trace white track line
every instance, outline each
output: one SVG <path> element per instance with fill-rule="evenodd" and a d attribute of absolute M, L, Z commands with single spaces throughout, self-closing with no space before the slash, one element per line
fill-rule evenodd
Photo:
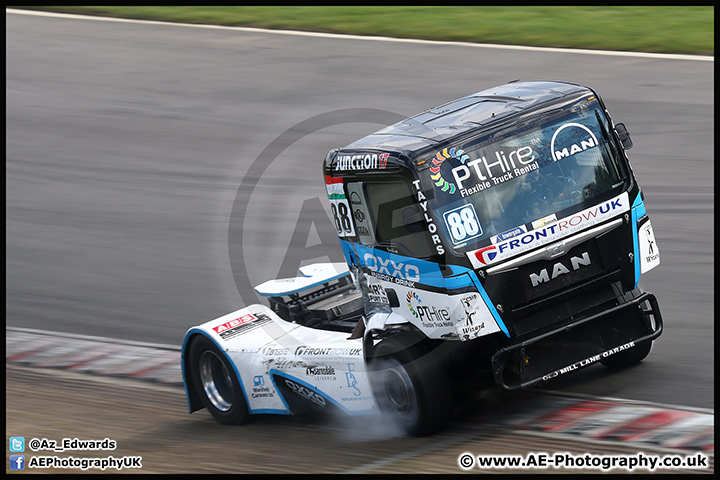
<path fill-rule="evenodd" d="M 714 56 L 677 54 L 667 54 L 621 51 L 610 51 L 581 49 L 538 47 L 515 45 L 503 45 L 465 42 L 397 38 L 378 36 L 368 36 L 287 30 L 272 30 L 259 28 L 196 24 L 187 24 L 179 23 L 129 19 L 113 17 L 100 17 L 83 15 L 12 9 L 7 9 L 5 13 L 60 18 L 131 23 L 151 25 L 168 25 L 185 27 L 260 33 L 340 39 L 423 44 L 461 46 L 465 47 L 543 52 L 571 53 L 578 54 L 633 57 L 657 59 L 704 61 L 714 62 Z"/>

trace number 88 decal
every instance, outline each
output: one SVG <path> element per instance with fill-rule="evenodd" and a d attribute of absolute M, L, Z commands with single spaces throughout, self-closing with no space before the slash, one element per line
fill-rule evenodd
<path fill-rule="evenodd" d="M 460 244 L 483 234 L 482 228 L 478 221 L 473 204 L 467 204 L 442 214 L 444 219 L 452 240 L 455 245 Z"/>
<path fill-rule="evenodd" d="M 339 237 L 355 236 L 354 226 L 350 214 L 351 211 L 347 199 L 334 199 L 330 201 L 331 212 L 333 217 L 333 221 L 337 231 Z"/>

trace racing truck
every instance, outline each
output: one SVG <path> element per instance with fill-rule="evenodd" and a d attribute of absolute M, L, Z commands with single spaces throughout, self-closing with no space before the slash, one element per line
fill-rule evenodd
<path fill-rule="evenodd" d="M 254 414 L 293 414 L 313 409 L 340 411 L 350 415 L 380 414 L 412 436 L 428 435 L 445 427 L 452 419 L 453 409 L 473 388 L 527 389 L 597 363 L 616 370 L 642 362 L 662 331 L 662 316 L 655 296 L 638 288 L 640 276 L 660 264 L 659 252 L 642 193 L 626 156 L 633 143 L 623 123 L 613 123 L 599 94 L 589 87 L 565 82 L 515 82 L 485 90 L 420 113 L 328 153 L 322 166 L 331 214 L 345 262 L 305 265 L 296 278 L 271 280 L 254 288 L 268 303 L 246 307 L 188 330 L 182 348 L 183 375 L 190 412 L 205 408 L 222 424 L 242 424 Z"/>

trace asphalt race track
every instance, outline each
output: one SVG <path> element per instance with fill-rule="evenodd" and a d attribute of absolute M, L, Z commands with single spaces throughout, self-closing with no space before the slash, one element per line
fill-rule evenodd
<path fill-rule="evenodd" d="M 6 325 L 11 327 L 179 346 L 187 328 L 259 300 L 250 287 L 277 276 L 293 276 L 299 266 L 313 261 L 342 260 L 329 217 L 320 164 L 327 152 L 403 118 L 447 101 L 516 79 L 565 80 L 590 85 L 602 95 L 615 122 L 625 122 L 635 143 L 629 157 L 642 188 L 662 257 L 661 266 L 642 277 L 641 286 L 658 296 L 666 328 L 645 363 L 618 374 L 597 366 L 547 385 L 548 390 L 707 409 L 714 409 L 714 170 L 714 62 L 711 57 L 628 55 L 362 39 L 17 14 L 6 13 Z"/>

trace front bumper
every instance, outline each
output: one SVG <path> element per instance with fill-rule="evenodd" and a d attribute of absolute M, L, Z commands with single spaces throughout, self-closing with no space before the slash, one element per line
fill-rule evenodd
<path fill-rule="evenodd" d="M 492 358 L 492 367 L 496 385 L 507 390 L 514 390 L 531 387 L 540 383 L 598 362 L 610 355 L 629 348 L 634 348 L 639 344 L 652 341 L 662 333 L 662 318 L 656 298 L 651 292 L 645 292 L 636 298 L 622 304 L 571 322 L 560 327 L 533 337 L 519 341 L 497 351 Z M 645 309 L 644 304 L 650 307 Z"/>

